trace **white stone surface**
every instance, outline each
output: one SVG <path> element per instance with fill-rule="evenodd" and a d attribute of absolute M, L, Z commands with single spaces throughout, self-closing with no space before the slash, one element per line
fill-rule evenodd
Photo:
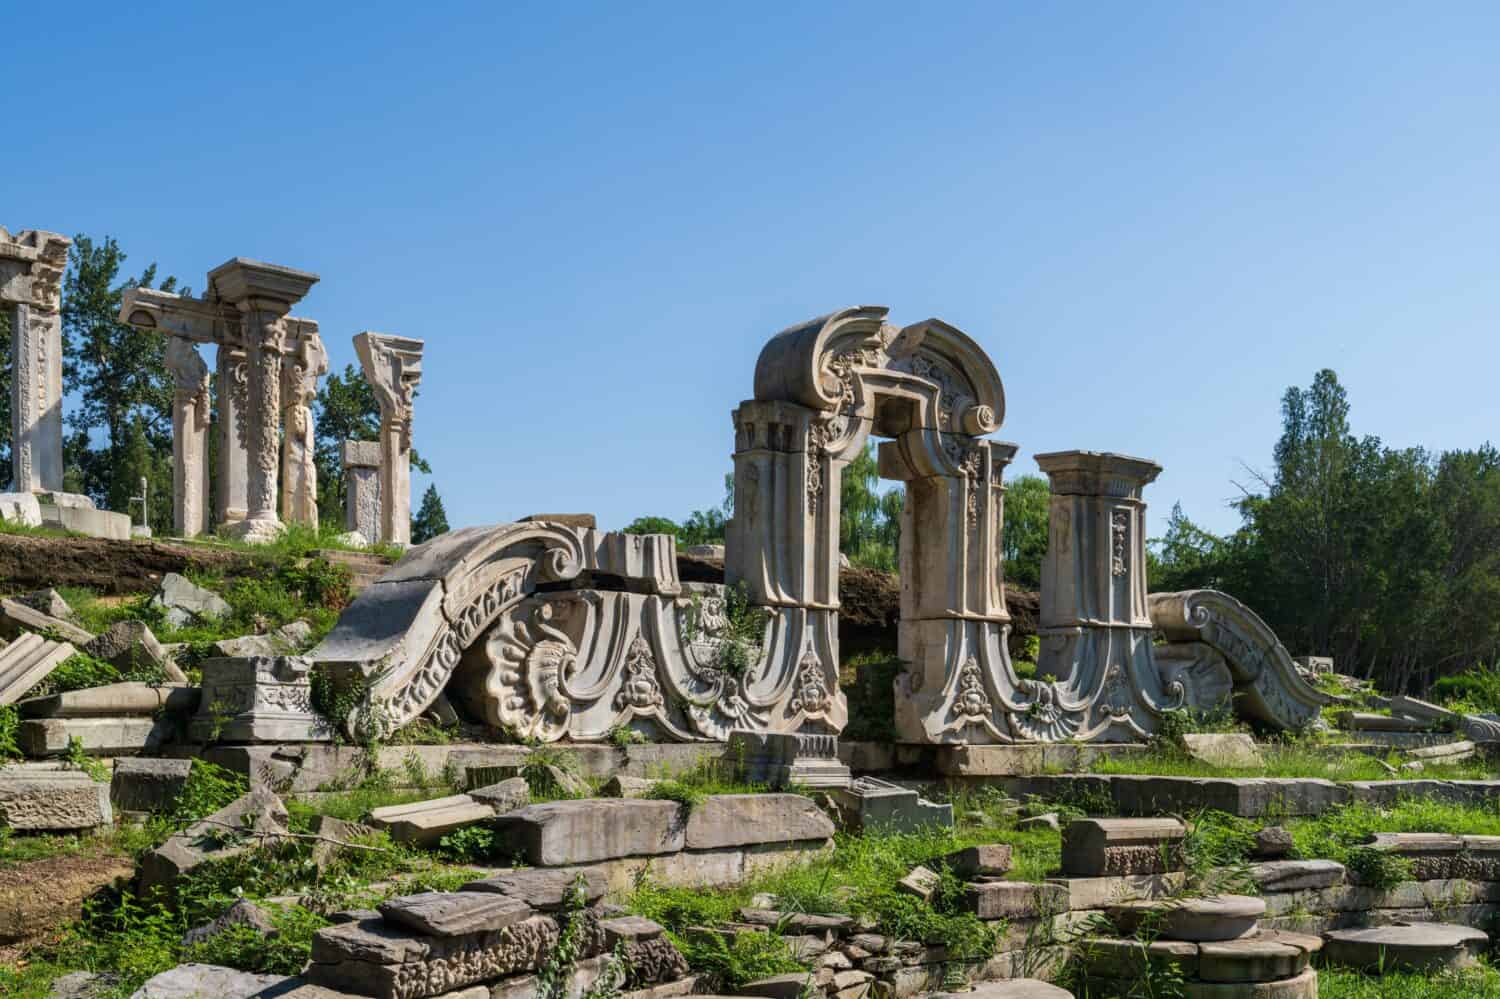
<path fill-rule="evenodd" d="M 59 234 L 25 229 L 14 237 L 0 227 L 0 307 L 5 309 L 10 319 L 12 343 L 12 432 L 13 492 L 60 491 L 63 479 L 61 286 L 71 240 Z"/>
<path fill-rule="evenodd" d="M 373 389 L 381 409 L 380 449 L 381 489 L 380 541 L 403 545 L 410 543 L 411 498 L 410 465 L 414 396 L 422 375 L 421 364 L 423 341 L 366 331 L 353 338 L 365 377 Z"/>
<path fill-rule="evenodd" d="M 18 700 L 75 652 L 72 644 L 51 641 L 38 634 L 28 632 L 20 636 L 0 650 L 0 705 L 6 705 Z"/>
<path fill-rule="evenodd" d="M 341 447 L 341 453 L 346 494 L 345 499 L 345 525 L 349 532 L 360 535 L 363 539 L 360 545 L 381 541 L 381 503 L 380 442 L 345 440 Z"/>
<path fill-rule="evenodd" d="M 310 678 L 311 663 L 305 657 L 285 655 L 253 656 L 212 658 L 202 661 L 201 704 L 189 727 L 193 740 L 207 742 L 299 742 L 330 741 L 333 735 L 329 722 L 312 710 Z"/>
<path fill-rule="evenodd" d="M 35 493 L 6 492 L 0 494 L 0 518 L 10 523 L 31 527 L 42 527 L 42 518 L 40 506 Z"/>
<path fill-rule="evenodd" d="M 209 530 L 209 472 L 207 433 L 211 420 L 210 378 L 208 368 L 191 341 L 173 335 L 168 341 L 164 360 L 174 379 L 173 428 L 173 495 L 174 529 L 180 537 L 192 538 Z"/>
<path fill-rule="evenodd" d="M 283 519 L 288 523 L 296 523 L 314 527 L 318 526 L 317 481 L 312 403 L 316 395 L 318 379 L 328 371 L 328 356 L 314 324 L 303 322 L 296 344 L 284 359 L 282 370 L 283 440 L 283 461 L 281 487 Z"/>

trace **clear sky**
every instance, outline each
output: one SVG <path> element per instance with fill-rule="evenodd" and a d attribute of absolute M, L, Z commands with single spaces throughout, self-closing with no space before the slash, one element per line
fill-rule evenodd
<path fill-rule="evenodd" d="M 336 367 L 355 361 L 350 337 L 368 328 L 427 340 L 415 434 L 456 526 L 509 520 L 533 512 L 593 511 L 611 528 L 647 513 L 678 517 L 719 501 L 732 447 L 730 408 L 751 393 L 754 360 L 765 339 L 786 325 L 851 304 L 886 304 L 899 324 L 937 315 L 967 331 L 996 359 L 1009 399 L 1001 437 L 1021 444 L 1014 471 L 1034 472 L 1033 452 L 1084 447 L 1153 457 L 1167 469 L 1147 494 L 1156 531 L 1175 500 L 1208 527 L 1232 528 L 1234 481 L 1269 463 L 1281 392 L 1331 365 L 1351 391 L 1356 431 L 1442 450 L 1500 439 L 1500 4 L 1484 3 L 621 4 L 387 3 L 4 4 L 8 141 L 0 165 L 0 225 L 118 237 L 134 270 L 152 260 L 201 291 L 206 271 L 234 255 L 284 263 L 323 275 L 299 313 L 319 320 Z"/>

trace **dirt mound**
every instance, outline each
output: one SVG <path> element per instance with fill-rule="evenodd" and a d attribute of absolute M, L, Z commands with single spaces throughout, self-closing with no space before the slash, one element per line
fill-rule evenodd
<path fill-rule="evenodd" d="M 0 944 L 8 945 L 46 936 L 58 927 L 80 915 L 83 901 L 120 879 L 133 876 L 134 866 L 126 857 L 100 852 L 88 854 L 62 855 L 0 867 Z"/>
<path fill-rule="evenodd" d="M 153 591 L 165 573 L 215 569 L 229 576 L 252 575 L 265 564 L 240 551 L 160 541 L 125 541 L 104 539 L 0 534 L 0 586 L 17 590 L 80 585 L 108 595 Z"/>

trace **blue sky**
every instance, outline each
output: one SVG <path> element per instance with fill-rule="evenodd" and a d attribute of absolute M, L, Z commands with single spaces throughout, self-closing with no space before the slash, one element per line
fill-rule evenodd
<path fill-rule="evenodd" d="M 1007 388 L 1008 416 L 998 436 L 1022 445 L 1013 471 L 1034 473 L 1033 452 L 1083 447 L 1153 457 L 1167 469 L 1147 494 L 1158 531 L 1173 502 L 1216 530 L 1234 526 L 1235 483 L 1269 462 L 1282 391 L 1331 365 L 1352 393 L 1355 427 L 1400 446 L 1471 447 L 1500 436 L 1500 127 L 1500 5 L 1486 3 L 636 5 L 262 2 L 251 5 L 16 4 L 5 10 L 10 139 L 0 165 L 0 225 L 117 236 L 135 268 L 153 260 L 201 291 L 205 271 L 236 255 L 312 269 L 323 277 L 298 313 L 319 319 L 336 367 L 354 361 L 351 335 L 372 328 L 428 341 L 415 433 L 455 525 L 504 521 L 533 512 L 594 511 L 606 527 L 649 513 L 677 516 L 719 501 L 732 447 L 730 408 L 750 394 L 754 359 L 766 338 L 789 324 L 851 304 L 885 304 L 901 324 L 936 315 L 966 330 L 992 353 Z"/>

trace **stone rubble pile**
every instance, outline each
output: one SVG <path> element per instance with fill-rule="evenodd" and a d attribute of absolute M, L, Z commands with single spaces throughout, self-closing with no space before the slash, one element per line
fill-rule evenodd
<path fill-rule="evenodd" d="M 1225 894 L 1205 897 L 1153 897 L 1108 903 L 1103 909 L 1120 937 L 1086 937 L 1074 946 L 1091 988 L 1101 994 L 1127 994 L 1142 977 L 1165 965 L 1174 966 L 1183 979 L 1186 999 L 1317 999 L 1317 974 L 1308 962 L 1324 946 L 1321 937 L 1260 928 L 1259 923 L 1268 906 L 1258 897 Z M 1185 827 L 1176 819 L 1090 819 L 1073 822 L 1064 832 L 1063 863 L 1065 873 L 1080 877 L 1171 874 L 1181 870 Z"/>

